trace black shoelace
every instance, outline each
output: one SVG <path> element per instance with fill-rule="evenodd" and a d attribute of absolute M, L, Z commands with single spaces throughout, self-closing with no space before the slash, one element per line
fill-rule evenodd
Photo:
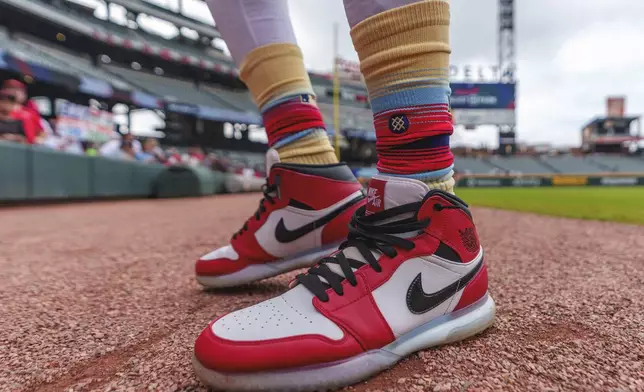
<path fill-rule="evenodd" d="M 355 213 L 350 222 L 348 239 L 340 245 L 340 252 L 333 256 L 324 258 L 315 266 L 309 269 L 307 273 L 298 275 L 296 279 L 324 303 L 330 299 L 325 290 L 331 288 L 340 296 L 344 295 L 342 283 L 346 278 L 354 288 L 358 283 L 353 270 L 368 264 L 377 272 L 383 271 L 381 267 L 371 251 L 376 250 L 390 258 L 396 257 L 397 253 L 396 247 L 409 251 L 415 247 L 415 242 L 395 235 L 418 231 L 428 227 L 429 219 L 419 221 L 414 217 L 383 224 L 378 223 L 395 217 L 404 214 L 412 213 L 416 214 L 422 203 L 418 202 L 395 207 L 373 215 L 365 215 L 366 207 L 362 207 Z M 352 247 L 357 249 L 366 262 L 346 257 L 343 250 Z M 336 264 L 340 266 L 343 275 L 337 274 L 329 268 L 328 264 Z"/>
<path fill-rule="evenodd" d="M 232 238 L 235 239 L 239 235 L 248 230 L 248 222 L 254 217 L 258 222 L 261 218 L 261 216 L 266 210 L 266 203 L 275 204 L 276 202 L 272 194 L 278 192 L 278 184 L 269 184 L 267 179 L 267 182 L 261 187 L 264 197 L 260 201 L 259 206 L 255 214 L 250 217 L 244 224 L 241 229 L 234 234 Z"/>

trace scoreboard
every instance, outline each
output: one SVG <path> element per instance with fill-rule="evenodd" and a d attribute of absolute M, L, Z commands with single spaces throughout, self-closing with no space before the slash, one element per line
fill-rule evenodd
<path fill-rule="evenodd" d="M 623 152 L 625 144 L 640 140 L 639 123 L 639 117 L 604 117 L 595 119 L 582 128 L 582 149 L 587 152 L 610 153 L 618 153 Z M 637 130 L 633 130 L 635 124 L 639 125 Z"/>

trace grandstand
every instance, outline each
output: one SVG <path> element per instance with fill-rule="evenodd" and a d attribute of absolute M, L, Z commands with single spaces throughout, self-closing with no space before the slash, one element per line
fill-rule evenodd
<path fill-rule="evenodd" d="M 506 157 L 494 156 L 477 158 L 471 157 L 455 157 L 455 170 L 461 174 L 489 175 L 494 174 L 532 175 L 537 174 L 595 174 L 624 172 L 631 173 L 644 173 L 644 158 L 623 156 L 599 155 L 586 157 L 567 155 L 559 156 L 532 156 Z"/>
<path fill-rule="evenodd" d="M 171 78 L 159 76 L 151 73 L 133 70 L 122 67 L 109 65 L 104 65 L 105 69 L 123 79 L 127 80 L 132 84 L 163 99 L 165 102 L 179 102 L 188 104 L 209 106 L 214 107 L 220 107 L 232 110 L 239 109 L 214 94 L 197 89 L 192 81 L 184 80 L 177 78 Z"/>
<path fill-rule="evenodd" d="M 493 157 L 489 159 L 493 165 L 511 174 L 540 174 L 553 172 L 551 169 L 533 157 Z"/>
<path fill-rule="evenodd" d="M 567 155 L 561 156 L 543 157 L 542 162 L 546 165 L 552 168 L 554 172 L 561 173 L 590 174 L 595 174 L 608 171 L 593 163 L 590 159 L 581 157 L 575 157 Z"/>
<path fill-rule="evenodd" d="M 481 158 L 463 157 L 455 157 L 455 171 L 459 173 L 466 174 L 497 174 L 503 172 L 503 170 L 495 166 L 486 160 Z"/>
<path fill-rule="evenodd" d="M 257 112 L 257 108 L 253 102 L 249 92 L 246 90 L 236 89 L 232 89 L 221 86 L 209 85 L 200 85 L 201 89 L 222 99 L 235 109 L 255 113 Z"/>
<path fill-rule="evenodd" d="M 118 0 L 113 2 L 128 9 L 127 20 L 119 23 L 97 17 L 94 9 L 69 0 L 0 0 L 0 76 L 9 77 L 26 74 L 33 80 L 32 90 L 47 97 L 60 97 L 85 105 L 89 97 L 101 99 L 110 111 L 117 103 L 125 103 L 133 109 L 147 109 L 164 110 L 169 120 L 165 130 L 170 142 L 186 146 L 196 144 L 236 161 L 254 165 L 262 161 L 261 155 L 248 155 L 249 151 L 262 152 L 267 146 L 249 140 L 247 135 L 224 135 L 224 124 L 240 125 L 239 129 L 248 130 L 248 125 L 261 123 L 261 118 L 232 61 L 219 47 L 220 36 L 215 27 L 147 2 Z M 545 174 L 554 173 L 591 174 L 611 172 L 644 172 L 644 160 L 640 158 L 603 155 L 581 157 L 565 156 L 457 157 L 454 168 L 458 173 L 482 175 L 499 174 Z M 375 162 L 375 137 L 366 89 L 357 82 L 346 82 L 340 90 L 340 132 L 344 158 L 359 164 Z M 311 73 L 311 78 L 325 122 L 333 134 L 333 84 L 330 75 Z M 139 14 L 150 15 L 173 24 L 178 28 L 189 28 L 198 35 L 189 38 L 180 33 L 168 39 L 143 28 L 138 22 Z"/>
<path fill-rule="evenodd" d="M 644 172 L 644 161 L 641 157 L 633 158 L 624 156 L 606 155 L 597 155 L 590 158 L 592 162 L 614 172 L 621 172 L 640 173 Z"/>
<path fill-rule="evenodd" d="M 0 0 L 0 7 L 26 13 L 32 17 L 40 18 L 47 23 L 53 23 L 58 27 L 64 27 L 77 34 L 115 46 L 119 46 L 123 49 L 175 60 L 209 69 L 216 70 L 231 74 L 236 73 L 231 59 L 218 49 L 213 46 L 206 47 L 196 45 L 185 40 L 175 39 L 169 40 L 139 28 L 129 28 L 137 23 L 125 26 L 95 17 L 93 8 L 85 6 L 69 0 Z M 24 26 L 29 32 L 36 33 L 46 26 Z M 138 3 L 147 6 L 143 1 L 133 1 L 122 4 L 127 8 Z M 170 15 L 169 11 L 165 16 L 166 20 Z"/>
<path fill-rule="evenodd" d="M 33 37 L 21 34 L 15 34 L 14 39 L 8 43 L 13 46 L 18 50 L 22 50 L 23 56 L 23 60 L 28 61 L 41 62 L 44 66 L 49 66 L 62 72 L 78 75 L 92 77 L 110 84 L 117 89 L 130 91 L 134 88 L 123 79 L 118 78 L 106 71 L 93 65 L 91 59 L 86 55 L 73 52 L 61 46 L 53 46 L 46 43 Z M 10 49 L 12 54 L 16 54 L 16 51 Z"/>
<path fill-rule="evenodd" d="M 373 131 L 372 117 L 372 113 L 370 109 L 346 105 L 344 105 L 340 111 L 340 123 L 341 129 L 360 129 Z M 333 125 L 333 105 L 329 103 L 321 102 L 318 104 L 326 124 Z"/>

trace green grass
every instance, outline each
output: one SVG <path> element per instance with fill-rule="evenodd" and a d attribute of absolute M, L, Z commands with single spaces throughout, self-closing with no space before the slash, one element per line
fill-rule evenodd
<path fill-rule="evenodd" d="M 552 188 L 456 188 L 457 195 L 473 206 L 480 206 L 566 217 L 640 224 L 644 225 L 644 187 L 554 187 Z"/>

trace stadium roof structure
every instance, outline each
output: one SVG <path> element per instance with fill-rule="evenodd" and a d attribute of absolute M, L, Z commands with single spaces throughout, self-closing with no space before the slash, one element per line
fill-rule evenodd
<path fill-rule="evenodd" d="M 625 117 L 596 117 L 582 127 L 582 129 L 589 127 L 597 126 L 601 126 L 604 122 L 611 121 L 625 121 L 629 124 L 635 121 L 640 120 L 641 116 L 629 116 Z"/>
<path fill-rule="evenodd" d="M 140 0 L 109 0 L 108 2 L 120 5 L 132 11 L 156 17 L 160 19 L 168 21 L 180 27 L 186 27 L 196 31 L 199 34 L 213 38 L 222 38 L 219 32 L 214 26 L 189 18 L 182 14 L 174 12 L 170 10 L 151 3 Z"/>
<path fill-rule="evenodd" d="M 8 6 L 32 16 L 51 21 L 92 39 L 102 42 L 108 45 L 136 51 L 165 60 L 193 66 L 202 69 L 234 77 L 238 77 L 238 72 L 231 58 L 223 53 L 219 52 L 214 48 L 210 51 L 193 49 L 186 45 L 182 45 L 155 35 L 141 30 L 135 30 L 79 12 L 77 8 L 71 6 L 63 8 L 56 7 L 43 0 L 0 0 L 0 6 Z"/>

